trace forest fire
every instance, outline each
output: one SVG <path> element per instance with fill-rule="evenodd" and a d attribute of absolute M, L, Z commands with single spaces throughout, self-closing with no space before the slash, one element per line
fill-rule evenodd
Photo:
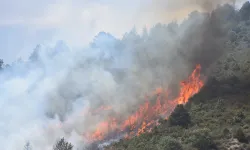
<path fill-rule="evenodd" d="M 119 121 L 114 116 L 105 121 L 99 123 L 95 131 L 90 134 L 87 134 L 87 139 L 92 142 L 104 140 L 108 139 L 110 134 L 123 136 L 124 138 L 128 138 L 139 135 L 146 132 L 151 132 L 153 127 L 159 125 L 158 120 L 162 117 L 167 118 L 173 110 L 177 104 L 184 104 L 188 102 L 188 99 L 198 92 L 203 86 L 203 82 L 200 78 L 200 74 L 201 66 L 197 65 L 193 72 L 188 78 L 188 79 L 180 83 L 180 88 L 179 95 L 174 99 L 169 99 L 168 91 L 161 88 L 156 89 L 152 95 L 156 97 L 156 101 L 153 105 L 151 101 L 149 101 L 149 97 L 146 97 L 146 102 L 140 106 L 138 110 L 134 113 L 130 115 L 127 119 L 123 121 Z M 103 110 L 111 110 L 113 107 L 106 106 L 99 109 Z"/>

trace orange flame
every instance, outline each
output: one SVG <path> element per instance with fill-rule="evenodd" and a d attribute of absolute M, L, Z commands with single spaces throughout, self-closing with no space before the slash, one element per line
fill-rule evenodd
<path fill-rule="evenodd" d="M 180 91 L 178 97 L 172 101 L 168 97 L 168 92 L 163 90 L 162 88 L 157 88 L 152 94 L 158 96 L 154 105 L 152 105 L 148 100 L 143 104 L 142 104 L 136 112 L 129 116 L 126 120 L 122 122 L 118 122 L 116 118 L 111 118 L 106 121 L 102 122 L 98 124 L 96 130 L 90 134 L 86 137 L 91 141 L 96 141 L 105 139 L 108 134 L 114 132 L 117 134 L 124 134 L 124 138 L 128 138 L 139 135 L 146 132 L 150 132 L 153 126 L 159 125 L 158 120 L 162 114 L 166 119 L 173 110 L 177 104 L 184 104 L 188 102 L 188 99 L 198 92 L 202 88 L 204 84 L 200 78 L 200 74 L 201 66 L 197 65 L 195 69 L 192 73 L 187 80 L 180 83 Z M 99 108 L 99 110 L 108 110 L 112 108 L 108 106 Z"/>
<path fill-rule="evenodd" d="M 181 82 L 181 88 L 180 93 L 178 99 L 177 97 L 178 104 L 183 104 L 187 103 L 189 98 L 193 96 L 194 94 L 198 93 L 201 88 L 201 86 L 202 88 L 204 84 L 200 79 L 200 74 L 201 66 L 199 65 L 197 65 L 195 70 L 192 72 L 191 77 L 190 75 L 187 81 L 185 81 Z"/>

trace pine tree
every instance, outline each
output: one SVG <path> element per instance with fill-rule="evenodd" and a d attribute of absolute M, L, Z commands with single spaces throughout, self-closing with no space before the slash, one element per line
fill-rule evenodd
<path fill-rule="evenodd" d="M 32 148 L 30 142 L 27 142 L 24 147 L 24 150 L 32 150 Z"/>
<path fill-rule="evenodd" d="M 73 145 L 70 143 L 64 140 L 66 139 L 63 138 L 59 140 L 54 147 L 53 150 L 72 150 L 73 149 Z"/>

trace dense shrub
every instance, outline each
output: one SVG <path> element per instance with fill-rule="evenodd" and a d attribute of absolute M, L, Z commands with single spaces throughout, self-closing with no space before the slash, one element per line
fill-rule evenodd
<path fill-rule="evenodd" d="M 169 125 L 174 126 L 178 126 L 187 127 L 189 123 L 190 125 L 191 121 L 191 118 L 188 112 L 184 107 L 183 105 L 177 105 L 175 109 L 170 116 L 168 120 L 169 124 Z"/>
<path fill-rule="evenodd" d="M 203 129 L 194 130 L 191 134 L 189 139 L 188 139 L 192 146 L 198 149 L 199 150 L 207 150 L 216 149 L 216 145 L 215 145 L 211 136 L 209 133 L 210 130 L 205 128 Z"/>
<path fill-rule="evenodd" d="M 233 118 L 234 123 L 238 123 L 242 122 L 243 119 L 245 119 L 245 117 L 244 113 L 240 111 L 241 112 L 237 112 L 237 113 Z"/>
<path fill-rule="evenodd" d="M 224 128 L 222 132 L 223 132 L 222 135 L 226 138 L 230 138 L 231 137 L 230 130 L 226 128 Z"/>
<path fill-rule="evenodd" d="M 239 142 L 244 143 L 248 143 L 248 141 L 244 133 L 240 127 L 239 129 L 237 129 L 234 133 L 234 138 L 238 139 Z"/>
<path fill-rule="evenodd" d="M 168 136 L 164 136 L 166 137 L 162 137 L 157 145 L 157 149 L 160 150 L 181 150 L 183 149 L 181 144 L 176 140 Z"/>

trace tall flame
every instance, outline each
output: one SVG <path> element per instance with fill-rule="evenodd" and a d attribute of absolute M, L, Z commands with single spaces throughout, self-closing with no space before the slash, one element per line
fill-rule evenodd
<path fill-rule="evenodd" d="M 137 111 L 129 116 L 127 119 L 119 123 L 116 118 L 112 117 L 105 121 L 99 123 L 95 131 L 87 135 L 87 139 L 91 141 L 99 141 L 105 139 L 110 133 L 114 133 L 117 135 L 124 135 L 124 138 L 128 138 L 133 136 L 137 136 L 143 133 L 151 131 L 153 126 L 159 125 L 158 120 L 161 116 L 168 117 L 173 110 L 177 104 L 184 104 L 188 102 L 189 98 L 198 92 L 202 88 L 204 84 L 200 78 L 200 74 L 201 66 L 198 64 L 192 73 L 187 80 L 180 82 L 180 91 L 178 97 L 173 100 L 168 98 L 168 90 L 164 91 L 162 88 L 157 88 L 152 94 L 157 96 L 156 103 L 152 105 L 147 98 L 145 103 L 141 105 Z M 109 106 L 104 106 L 97 110 L 109 110 L 113 108 Z"/>
<path fill-rule="evenodd" d="M 189 98 L 193 96 L 194 94 L 198 93 L 201 88 L 201 86 L 202 88 L 204 84 L 200 79 L 200 74 L 201 66 L 199 65 L 197 65 L 195 70 L 192 72 L 191 76 L 189 76 L 187 81 L 185 81 L 181 82 L 181 86 L 180 93 L 177 99 L 175 100 L 178 101 L 178 104 L 183 104 L 187 103 Z"/>

